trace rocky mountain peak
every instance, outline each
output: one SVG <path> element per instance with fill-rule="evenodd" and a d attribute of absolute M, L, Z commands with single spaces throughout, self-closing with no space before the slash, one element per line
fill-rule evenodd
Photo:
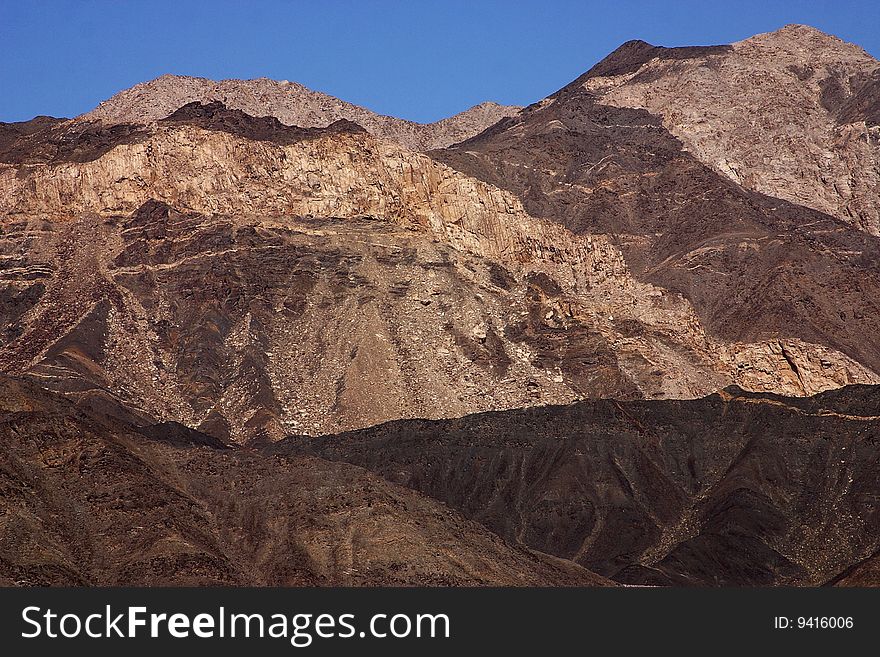
<path fill-rule="evenodd" d="M 618 76 L 637 72 L 641 66 L 655 58 L 661 60 L 678 60 L 696 58 L 714 54 L 720 54 L 730 50 L 732 46 L 722 45 L 674 47 L 656 46 L 642 40 L 630 40 L 621 45 L 588 71 L 582 78 Z"/>
<path fill-rule="evenodd" d="M 876 66 L 877 62 L 860 47 L 808 25 L 790 24 L 775 31 L 759 34 L 734 44 L 734 48 L 755 49 L 759 51 L 761 56 L 777 64 L 783 63 L 780 57 L 792 57 L 802 60 L 804 64 L 814 66 L 818 63 L 837 62 L 856 66 L 861 65 Z"/>
<path fill-rule="evenodd" d="M 806 25 L 788 25 L 777 31 L 761 34 L 725 47 L 664 49 L 641 42 L 627 42 L 573 84 L 590 92 L 603 105 L 645 110 L 662 119 L 663 126 L 683 143 L 692 155 L 746 188 L 821 211 L 874 235 L 880 234 L 880 209 L 875 201 L 880 195 L 880 169 L 877 165 L 880 115 L 880 63 L 861 48 Z"/>
<path fill-rule="evenodd" d="M 770 32 L 759 34 L 749 38 L 753 40 L 759 40 L 763 37 L 770 39 L 781 41 L 793 41 L 816 40 L 824 42 L 834 42 L 845 44 L 845 42 L 834 36 L 809 25 L 803 24 L 792 23 Z"/>

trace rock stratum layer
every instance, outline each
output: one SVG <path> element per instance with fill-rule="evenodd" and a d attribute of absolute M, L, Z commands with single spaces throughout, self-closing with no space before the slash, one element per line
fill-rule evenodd
<path fill-rule="evenodd" d="M 93 160 L 0 166 L 0 206 L 10 221 L 5 237 L 10 323 L 0 359 L 5 372 L 31 375 L 58 390 L 90 395 L 101 390 L 154 417 L 178 421 L 242 443 L 261 434 L 279 438 L 290 432 L 318 434 L 361 427 L 400 417 L 452 417 L 475 411 L 571 401 L 585 397 L 696 397 L 733 383 L 753 389 L 804 395 L 845 384 L 878 382 L 876 373 L 834 349 L 797 339 L 741 343 L 719 342 L 706 334 L 690 304 L 679 295 L 633 279 L 619 249 L 604 235 L 576 235 L 553 223 L 530 217 L 516 197 L 346 124 L 318 132 L 291 129 L 215 108 L 187 114 L 212 118 L 210 129 L 175 120 L 126 138 Z"/>
<path fill-rule="evenodd" d="M 559 92 L 522 110 L 488 105 L 428 127 L 381 116 L 290 83 L 164 77 L 126 91 L 74 121 L 45 117 L 0 127 L 0 428 L 2 433 L 0 579 L 8 584 L 608 584 L 715 584 L 876 584 L 878 543 L 876 430 L 880 365 L 880 240 L 876 226 L 877 63 L 860 50 L 806 28 L 791 27 L 733 45 L 668 48 L 630 41 Z"/>

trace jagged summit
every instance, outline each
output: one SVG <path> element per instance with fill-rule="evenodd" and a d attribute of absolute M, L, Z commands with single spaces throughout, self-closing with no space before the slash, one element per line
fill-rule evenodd
<path fill-rule="evenodd" d="M 741 41 L 756 40 L 796 40 L 803 41 L 808 40 L 831 43 L 843 44 L 850 47 L 861 49 L 853 44 L 847 42 L 834 35 L 830 34 L 810 25 L 793 23 L 787 24 L 778 29 L 754 35 Z"/>
<path fill-rule="evenodd" d="M 814 39 L 844 43 L 841 39 L 810 25 L 794 23 L 789 23 L 775 30 L 759 33 L 742 40 L 775 39 Z"/>
<path fill-rule="evenodd" d="M 610 77 L 636 72 L 645 64 L 656 58 L 661 61 L 703 58 L 710 55 L 720 55 L 731 53 L 740 48 L 762 48 L 769 51 L 783 51 L 789 56 L 801 57 L 806 65 L 813 61 L 827 61 L 836 60 L 877 64 L 875 60 L 860 47 L 808 25 L 790 24 L 777 30 L 759 34 L 731 44 L 702 46 L 680 46 L 670 47 L 652 44 L 640 39 L 630 40 L 622 44 L 590 69 L 580 79 L 592 77 Z"/>
<path fill-rule="evenodd" d="M 493 103 L 483 103 L 451 117 L 429 124 L 422 124 L 379 114 L 288 80 L 279 81 L 263 78 L 247 80 L 229 79 L 218 81 L 197 77 L 167 74 L 122 91 L 102 103 L 92 111 L 78 117 L 77 121 L 100 121 L 106 124 L 146 124 L 163 119 L 183 106 L 196 101 L 204 103 L 219 101 L 231 110 L 240 110 L 254 117 L 271 116 L 288 125 L 304 128 L 325 127 L 341 118 L 357 123 L 376 136 L 393 140 L 413 150 L 427 150 L 444 147 L 471 137 L 502 118 L 515 114 L 521 108 Z"/>

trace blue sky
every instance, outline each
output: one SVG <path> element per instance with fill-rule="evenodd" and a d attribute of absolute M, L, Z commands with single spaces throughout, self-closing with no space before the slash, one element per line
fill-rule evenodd
<path fill-rule="evenodd" d="M 266 77 L 293 80 L 377 111 L 419 121 L 433 121 L 487 99 L 522 105 L 540 99 L 572 80 L 624 41 L 635 38 L 666 46 L 726 43 L 793 23 L 806 23 L 860 45 L 880 58 L 880 1 L 848 1 L 663 1 L 609 0 L 602 2 L 546 0 L 542 2 L 458 0 L 266 1 L 197 1 L 0 0 L 0 121 L 26 120 L 38 114 L 73 116 L 87 110 L 119 90 L 167 72 L 218 78 Z"/>

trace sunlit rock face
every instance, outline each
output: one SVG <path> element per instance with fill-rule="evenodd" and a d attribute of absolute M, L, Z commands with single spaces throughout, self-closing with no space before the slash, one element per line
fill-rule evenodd
<path fill-rule="evenodd" d="M 1 166 L 0 187 L 8 224 L 9 327 L 1 356 L 6 372 L 36 376 L 52 388 L 86 396 L 105 391 L 156 418 L 171 419 L 240 442 L 261 436 L 277 439 L 289 433 L 323 434 L 403 417 L 452 417 L 476 411 L 574 401 L 586 397 L 696 397 L 731 384 L 798 395 L 877 378 L 870 369 L 829 347 L 796 339 L 725 343 L 708 336 L 686 298 L 632 277 L 620 249 L 606 235 L 574 234 L 554 222 L 529 216 L 517 196 L 344 123 L 321 131 L 290 128 L 216 107 L 191 108 L 171 121 L 130 133 L 92 158 Z"/>

